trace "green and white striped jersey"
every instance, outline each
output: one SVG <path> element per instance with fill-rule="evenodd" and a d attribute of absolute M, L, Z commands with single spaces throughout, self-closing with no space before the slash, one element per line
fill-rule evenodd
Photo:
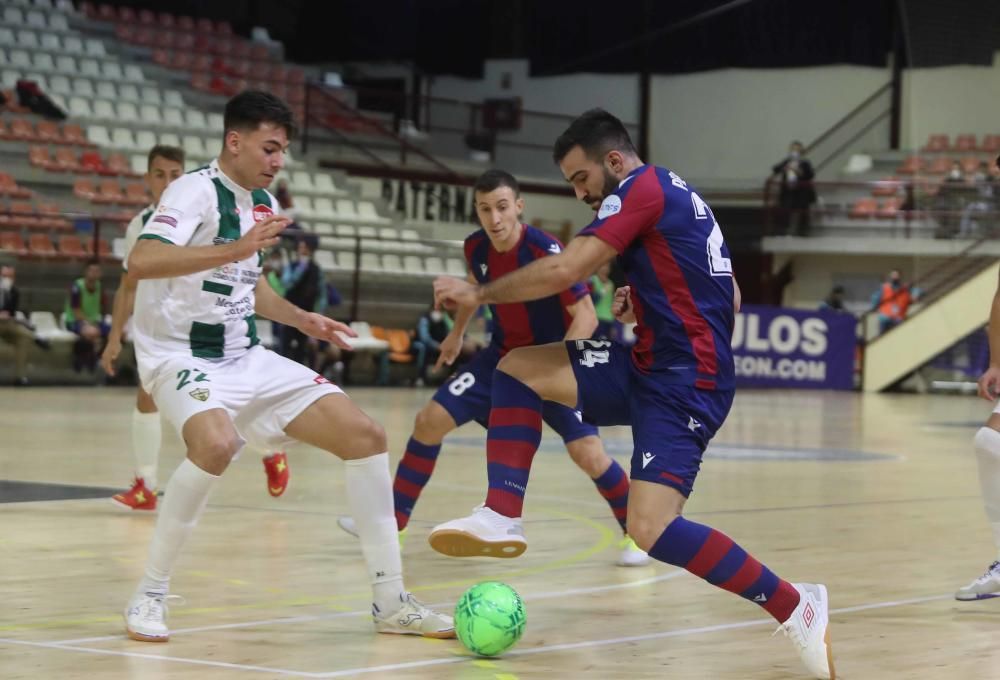
<path fill-rule="evenodd" d="M 134 339 L 141 377 L 147 382 L 166 358 L 184 355 L 207 359 L 237 358 L 258 343 L 255 319 L 255 287 L 262 271 L 260 253 L 243 260 L 186 276 L 164 279 L 147 279 L 139 282 L 134 311 Z M 274 213 L 278 202 L 265 190 L 247 191 L 221 172 L 216 159 L 210 165 L 181 176 L 167 187 L 155 212 L 142 229 L 139 240 L 154 239 L 179 246 L 201 246 L 220 245 L 237 240 L 258 222 Z M 177 257 L 184 257 L 184 249 L 178 248 Z"/>
<path fill-rule="evenodd" d="M 122 265 L 123 270 L 127 272 L 127 264 L 129 255 L 137 240 L 145 224 L 152 215 L 156 208 L 156 205 L 150 204 L 139 213 L 135 215 L 129 223 L 126 230 L 125 237 L 125 244 Z"/>

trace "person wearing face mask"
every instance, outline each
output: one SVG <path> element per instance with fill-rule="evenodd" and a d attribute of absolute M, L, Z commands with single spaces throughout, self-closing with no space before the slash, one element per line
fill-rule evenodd
<path fill-rule="evenodd" d="M 15 277 L 15 268 L 11 265 L 0 266 L 0 338 L 14 346 L 16 374 L 14 386 L 27 386 L 29 383 L 26 370 L 28 353 L 33 342 L 38 342 L 29 324 L 17 318 L 16 313 L 20 308 L 20 297 L 18 288 L 14 285 Z"/>
<path fill-rule="evenodd" d="M 772 167 L 772 172 L 778 179 L 780 187 L 778 204 L 780 208 L 779 217 L 788 234 L 807 236 L 810 229 L 809 207 L 816 202 L 816 194 L 812 182 L 815 173 L 809 160 L 803 157 L 804 146 L 800 141 L 793 141 L 790 146 L 788 155 Z"/>
<path fill-rule="evenodd" d="M 879 328 L 879 334 L 883 333 L 902 322 L 906 318 L 909 308 L 920 296 L 921 292 L 919 288 L 903 283 L 899 269 L 890 270 L 889 276 L 872 298 L 873 308 L 878 310 Z"/>

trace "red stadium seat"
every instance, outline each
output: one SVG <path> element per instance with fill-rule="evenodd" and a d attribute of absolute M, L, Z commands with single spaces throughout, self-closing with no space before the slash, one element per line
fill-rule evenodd
<path fill-rule="evenodd" d="M 954 149 L 957 151 L 964 152 L 975 151 L 977 146 L 976 140 L 976 136 L 972 134 L 961 134 L 956 136 Z"/>
<path fill-rule="evenodd" d="M 950 170 L 953 160 L 947 156 L 936 156 L 924 169 L 925 173 L 935 175 L 941 175 L 945 174 Z"/>
<path fill-rule="evenodd" d="M 29 252 L 20 232 L 5 231 L 0 233 L 0 250 L 14 253 L 18 255 L 25 255 Z"/>
<path fill-rule="evenodd" d="M 902 203 L 902 199 L 898 197 L 890 197 L 883 202 L 876 212 L 877 217 L 885 219 L 891 219 L 897 217 Z"/>
<path fill-rule="evenodd" d="M 984 136 L 982 144 L 980 148 L 982 151 L 992 153 L 1000 153 L 1000 135 L 988 134 Z"/>
<path fill-rule="evenodd" d="M 949 150 L 949 143 L 948 136 L 944 134 L 933 134 L 929 137 L 927 145 L 922 150 L 926 152 L 941 152 Z"/>
<path fill-rule="evenodd" d="M 89 255 L 89 248 L 86 248 L 77 235 L 73 234 L 68 234 L 60 237 L 58 242 L 60 254 L 72 258 L 83 258 Z"/>
<path fill-rule="evenodd" d="M 34 233 L 29 236 L 28 249 L 32 255 L 48 257 L 57 255 L 58 253 L 48 234 L 42 233 Z"/>
<path fill-rule="evenodd" d="M 878 209 L 878 204 L 876 200 L 872 198 L 867 197 L 856 200 L 850 211 L 849 216 L 854 219 L 865 219 L 873 217 L 876 213 Z"/>
<path fill-rule="evenodd" d="M 75 149 L 71 147 L 61 147 L 56 150 L 55 157 L 55 169 L 60 171 L 73 172 L 87 171 L 78 160 Z"/>
<path fill-rule="evenodd" d="M 31 146 L 29 149 L 29 163 L 35 167 L 40 167 L 44 169 L 49 169 L 49 167 L 53 162 L 50 156 L 50 152 L 48 146 Z"/>
<path fill-rule="evenodd" d="M 85 178 L 79 178 L 74 182 L 73 189 L 74 195 L 79 198 L 90 201 L 96 196 L 96 189 L 92 180 Z"/>
<path fill-rule="evenodd" d="M 895 196 L 899 190 L 898 179 L 893 176 L 884 178 L 876 183 L 872 190 L 872 196 L 882 197 L 887 196 Z"/>
<path fill-rule="evenodd" d="M 922 158 L 918 156 L 910 156 L 897 168 L 896 173 L 902 175 L 911 175 L 919 173 L 922 170 L 924 163 Z"/>

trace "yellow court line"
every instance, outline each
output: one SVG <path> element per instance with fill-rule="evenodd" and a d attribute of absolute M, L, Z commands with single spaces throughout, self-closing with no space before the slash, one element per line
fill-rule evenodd
<path fill-rule="evenodd" d="M 538 508 L 534 512 L 551 515 L 583 524 L 595 530 L 600 536 L 591 546 L 563 558 L 547 560 L 540 565 L 503 572 L 502 578 L 510 578 L 547 572 L 579 563 L 611 546 L 617 538 L 615 531 L 585 516 L 554 509 Z M 176 607 L 171 610 L 172 617 L 250 610 L 319 605 L 324 605 L 336 611 L 351 611 L 353 607 L 338 606 L 339 602 L 361 600 L 366 602 L 371 598 L 370 590 L 365 590 L 318 598 L 305 596 L 294 598 L 234 605 L 197 608 L 184 608 Z M 42 621 L 32 623 L 0 625 L 0 631 L 7 632 L 64 628 L 121 621 L 121 616 L 116 614 L 89 618 Z M 472 586 L 484 579 L 476 578 L 437 582 L 410 588 L 410 592 L 425 592 L 453 588 Z"/>

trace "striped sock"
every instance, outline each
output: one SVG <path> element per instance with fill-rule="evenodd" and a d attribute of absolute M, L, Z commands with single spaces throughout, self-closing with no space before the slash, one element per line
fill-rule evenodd
<path fill-rule="evenodd" d="M 507 517 L 520 517 L 531 464 L 541 439 L 542 413 L 542 401 L 538 394 L 517 379 L 499 370 L 494 375 L 492 390 L 492 408 L 490 413 L 487 440 L 487 467 L 489 486 L 485 506 Z"/>
<path fill-rule="evenodd" d="M 626 520 L 629 486 L 629 480 L 623 469 L 616 461 L 612 460 L 608 469 L 598 477 L 593 480 L 599 492 L 607 501 L 616 519 L 625 533 L 626 530 Z"/>
<path fill-rule="evenodd" d="M 402 531 L 407 525 L 415 504 L 433 472 L 441 444 L 424 444 L 411 437 L 408 442 L 403 456 L 398 465 L 393 483 L 395 514 L 398 530 Z"/>
<path fill-rule="evenodd" d="M 710 583 L 758 604 L 780 622 L 787 620 L 799 602 L 800 596 L 791 584 L 779 578 L 725 535 L 707 526 L 692 522 L 678 515 L 667 527 L 649 552 L 655 559 L 683 568 Z"/>

